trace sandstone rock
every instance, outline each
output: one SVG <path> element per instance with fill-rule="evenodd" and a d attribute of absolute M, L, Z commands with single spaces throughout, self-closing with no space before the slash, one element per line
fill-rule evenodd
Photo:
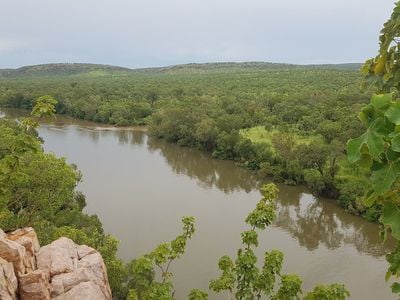
<path fill-rule="evenodd" d="M 94 249 L 88 246 L 84 245 L 79 245 L 81 246 L 77 246 L 77 248 L 78 258 L 81 259 L 86 256 L 90 254 L 92 254 L 98 252 Z"/>
<path fill-rule="evenodd" d="M 5 232 L 1 229 L 0 230 L 0 238 L 6 238 L 7 236 Z"/>
<path fill-rule="evenodd" d="M 92 282 L 82 282 L 74 287 L 66 293 L 61 295 L 54 298 L 52 299 L 57 300 L 78 300 L 82 299 L 105 300 L 109 300 L 112 298 L 106 298 L 98 286 Z"/>
<path fill-rule="evenodd" d="M 108 300 L 112 299 L 111 291 L 109 286 L 105 264 L 100 254 L 94 249 L 85 245 L 78 246 L 71 240 L 67 238 L 61 238 L 40 249 L 36 234 L 32 228 L 23 228 L 7 234 L 0 230 L 0 299 L 9 300 L 23 299 L 44 300 L 51 299 L 66 300 L 91 299 Z"/>
<path fill-rule="evenodd" d="M 10 240 L 16 241 L 22 245 L 26 248 L 27 252 L 31 253 L 32 255 L 39 250 L 40 247 L 38 239 L 36 234 L 33 228 L 32 227 L 28 227 L 26 228 L 18 229 L 12 232 L 7 234 L 7 238 Z M 29 241 L 29 243 L 26 242 Z"/>
<path fill-rule="evenodd" d="M 37 260 L 37 265 L 38 269 L 47 270 L 50 274 L 52 276 L 63 273 L 71 272 L 74 270 L 74 266 L 73 262 L 69 256 L 67 249 L 49 247 L 44 245 L 39 251 L 36 256 Z"/>
<path fill-rule="evenodd" d="M 95 283 L 100 287 L 102 292 L 107 299 L 111 299 L 111 291 L 108 283 L 107 274 L 106 268 L 103 260 L 101 255 L 97 252 L 86 256 L 81 259 L 78 263 L 78 267 L 88 269 L 91 273 L 91 278 L 90 276 L 91 281 Z"/>
<path fill-rule="evenodd" d="M 18 282 L 14 272 L 14 269 L 12 263 L 8 262 L 1 258 L 0 259 L 0 299 L 7 300 L 16 300 L 17 296 Z"/>
<path fill-rule="evenodd" d="M 13 263 L 14 270 L 17 276 L 24 274 L 26 270 L 24 265 L 29 265 L 29 261 L 27 257 L 25 248 L 21 245 L 16 242 L 9 240 L 3 237 L 0 241 L 0 257 L 9 262 Z"/>
<path fill-rule="evenodd" d="M 83 282 L 87 282 L 91 280 L 92 276 L 89 270 L 80 268 L 73 272 L 60 274 L 55 276 L 51 278 L 52 294 L 53 297 L 67 292 L 75 286 Z"/>
<path fill-rule="evenodd" d="M 52 242 L 50 245 L 55 248 L 61 248 L 67 250 L 68 254 L 71 259 L 77 259 L 78 257 L 77 250 L 77 246 L 71 239 L 64 237 L 62 237 Z"/>
<path fill-rule="evenodd" d="M 49 273 L 44 270 L 36 270 L 34 271 L 23 275 L 19 277 L 19 295 L 21 300 L 48 300 L 52 298 L 50 298 L 51 292 L 51 287 L 49 283 Z"/>
<path fill-rule="evenodd" d="M 19 229 L 7 234 L 7 239 L 15 242 L 19 244 L 25 248 L 26 252 L 26 259 L 24 260 L 25 268 L 26 268 L 25 272 L 28 273 L 36 269 L 36 263 L 35 254 L 40 248 L 38 239 L 36 234 L 32 227 L 27 228 Z"/>

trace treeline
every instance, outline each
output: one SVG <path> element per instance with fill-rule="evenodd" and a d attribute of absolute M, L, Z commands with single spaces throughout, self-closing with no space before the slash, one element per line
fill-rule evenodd
<path fill-rule="evenodd" d="M 268 69 L 253 68 L 249 66 L 219 69 L 214 67 L 208 73 L 204 66 L 199 71 L 192 71 L 193 67 L 152 72 L 144 70 L 140 72 L 106 75 L 92 72 L 74 76 L 6 78 L 0 79 L 0 106 L 30 109 L 38 96 L 45 94 L 53 95 L 58 101 L 57 112 L 78 118 L 121 126 L 130 125 L 148 125 L 151 134 L 177 144 L 205 150 L 217 158 L 235 160 L 240 164 L 261 174 L 289 184 L 306 184 L 317 194 L 336 198 L 342 206 L 375 221 L 380 207 L 364 208 L 355 200 L 362 195 L 367 183 L 365 172 L 349 166 L 344 156 L 345 143 L 348 139 L 359 135 L 363 130 L 356 117 L 360 107 L 366 103 L 370 96 L 360 91 L 359 85 L 360 77 L 358 70 L 342 70 L 325 68 L 289 68 L 281 66 Z"/>

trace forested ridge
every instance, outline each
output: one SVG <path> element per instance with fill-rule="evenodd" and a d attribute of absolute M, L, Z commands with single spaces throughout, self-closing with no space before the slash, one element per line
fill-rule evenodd
<path fill-rule="evenodd" d="M 236 160 L 238 164 L 288 184 L 306 184 L 314 193 L 338 199 L 340 204 L 346 209 L 376 221 L 380 207 L 365 208 L 356 201 L 362 194 L 367 181 L 363 171 L 349 166 L 344 156 L 345 143 L 350 138 L 360 134 L 363 128 L 356 118 L 357 113 L 371 96 L 360 88 L 361 77 L 358 64 L 326 65 L 313 65 L 307 66 L 284 64 L 250 62 L 246 63 L 224 63 L 192 64 L 168 67 L 131 70 L 117 67 L 87 64 L 56 64 L 25 67 L 13 71 L 12 75 L 0 77 L 0 106 L 31 109 L 36 98 L 42 95 L 51 95 L 58 100 L 56 108 L 57 113 L 88 120 L 120 126 L 133 125 L 147 125 L 151 134 L 182 146 L 187 146 L 210 152 L 215 158 Z"/>
<path fill-rule="evenodd" d="M 235 70 L 245 70 L 249 71 L 266 70 L 299 69 L 303 70 L 318 69 L 349 70 L 358 70 L 362 65 L 358 63 L 328 64 L 303 65 L 263 62 L 244 62 L 240 63 L 234 62 L 216 62 L 214 63 L 193 63 L 178 65 L 174 65 L 163 67 L 140 68 L 134 69 L 116 66 L 99 64 L 81 63 L 59 63 L 45 64 L 26 66 L 14 69 L 0 69 L 0 77 L 42 77 L 58 75 L 61 76 L 81 75 L 95 71 L 101 71 L 105 74 L 114 75 L 124 75 L 138 73 L 146 73 L 150 74 L 159 73 L 169 73 L 187 71 L 192 73 L 195 72 L 204 71 L 208 73 L 212 71 L 224 71 L 231 72 Z"/>

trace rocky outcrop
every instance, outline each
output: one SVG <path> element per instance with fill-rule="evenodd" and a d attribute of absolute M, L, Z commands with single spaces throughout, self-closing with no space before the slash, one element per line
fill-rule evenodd
<path fill-rule="evenodd" d="M 4 259 L 0 258 L 0 299 L 8 300 L 12 300 L 16 299 L 17 292 L 18 286 L 18 282 L 14 271 L 13 264 L 4 260 Z"/>
<path fill-rule="evenodd" d="M 47 271 L 39 269 L 20 276 L 19 279 L 19 293 L 20 299 L 41 299 L 46 300 L 51 299 L 51 294 L 50 277 Z"/>
<path fill-rule="evenodd" d="M 63 237 L 47 245 L 40 248 L 36 233 L 32 228 L 23 228 L 7 234 L 0 230 L 0 299 L 11 300 L 22 299 L 36 299 L 45 300 L 49 299 L 66 300 L 84 299 L 111 300 L 112 296 L 107 277 L 106 267 L 100 253 L 94 249 L 85 245 L 76 245 L 72 240 Z"/>

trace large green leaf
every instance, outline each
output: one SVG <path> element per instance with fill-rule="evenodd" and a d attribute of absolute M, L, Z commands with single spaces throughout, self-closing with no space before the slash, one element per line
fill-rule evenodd
<path fill-rule="evenodd" d="M 373 191 L 370 195 L 365 198 L 363 202 L 366 207 L 370 207 L 377 201 L 378 197 L 378 195 L 374 192 Z"/>
<path fill-rule="evenodd" d="M 393 151 L 400 152 L 400 134 L 396 134 L 393 138 L 391 142 L 391 147 Z"/>
<path fill-rule="evenodd" d="M 368 126 L 369 126 L 371 122 L 372 122 L 378 117 L 380 117 L 384 115 L 381 111 L 379 115 L 379 111 L 371 104 L 369 104 L 363 108 L 362 109 L 358 116 L 361 121 Z"/>
<path fill-rule="evenodd" d="M 388 226 L 391 228 L 393 237 L 394 237 L 398 240 L 400 240 L 400 211 L 399 207 L 392 203 L 386 203 L 384 206 L 381 221 L 383 224 Z"/>
<path fill-rule="evenodd" d="M 364 144 L 366 144 L 367 138 L 367 133 L 364 133 L 364 134 L 357 138 L 351 139 L 347 142 L 347 154 L 348 160 L 352 163 L 353 163 L 361 159 L 361 149 Z"/>
<path fill-rule="evenodd" d="M 400 162 L 396 161 L 398 162 L 394 162 L 386 164 L 381 165 L 378 169 L 372 172 L 371 179 L 370 177 L 373 187 L 374 191 L 378 194 L 382 194 L 388 190 L 389 190 L 393 183 L 398 177 L 400 174 Z"/>
<path fill-rule="evenodd" d="M 372 96 L 371 100 L 371 104 L 378 110 L 389 106 L 391 102 L 392 98 L 392 94 L 376 94 Z"/>
<path fill-rule="evenodd" d="M 388 120 L 396 125 L 400 125 L 400 102 L 396 102 L 390 105 L 390 106 L 387 110 L 385 114 L 385 115 L 388 119 Z"/>
<path fill-rule="evenodd" d="M 349 162 L 353 163 L 361 159 L 363 145 L 367 146 L 370 154 L 374 159 L 380 161 L 380 156 L 384 150 L 384 139 L 386 130 L 386 126 L 384 118 L 377 118 L 371 125 L 364 134 L 357 138 L 349 140 L 347 144 L 347 151 Z"/>

